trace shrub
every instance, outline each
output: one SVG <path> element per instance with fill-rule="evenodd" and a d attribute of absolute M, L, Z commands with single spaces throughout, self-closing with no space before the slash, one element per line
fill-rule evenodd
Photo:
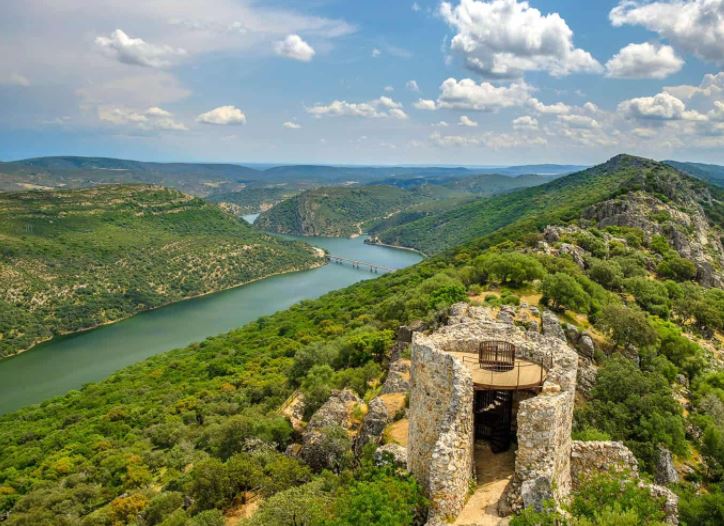
<path fill-rule="evenodd" d="M 669 278 L 678 281 L 684 281 L 691 280 L 697 276 L 697 268 L 692 262 L 677 255 L 671 255 L 667 257 L 657 265 L 656 272 L 659 276 L 666 279 Z"/>
<path fill-rule="evenodd" d="M 581 285 L 572 277 L 566 274 L 561 273 L 557 273 L 552 275 L 549 275 L 543 280 L 542 287 L 543 296 L 541 301 L 556 310 L 569 309 L 580 312 L 587 312 L 590 307 L 590 301 L 588 296 Z"/>
<path fill-rule="evenodd" d="M 515 252 L 495 254 L 481 258 L 478 262 L 481 273 L 489 279 L 496 280 L 502 284 L 517 287 L 537 279 L 542 279 L 545 274 L 545 270 L 540 262 L 535 257 Z"/>
<path fill-rule="evenodd" d="M 620 266 L 615 261 L 607 261 L 596 259 L 591 262 L 588 272 L 591 279 L 610 290 L 619 290 L 623 284 L 623 273 Z"/>
<path fill-rule="evenodd" d="M 651 345 L 656 342 L 656 333 L 649 322 L 645 314 L 638 310 L 629 308 L 621 305 L 607 305 L 599 314 L 597 323 L 601 329 L 605 331 L 611 338 L 617 347 L 626 347 L 631 346 L 639 348 Z"/>

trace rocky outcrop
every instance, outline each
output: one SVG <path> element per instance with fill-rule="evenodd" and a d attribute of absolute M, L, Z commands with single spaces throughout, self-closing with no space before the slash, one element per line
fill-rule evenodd
<path fill-rule="evenodd" d="M 382 390 L 382 394 L 401 392 L 407 392 L 410 387 L 410 361 L 406 359 L 398 359 L 390 364 L 387 377 L 383 385 Z"/>
<path fill-rule="evenodd" d="M 316 470 L 327 469 L 333 469 L 339 464 L 340 458 L 345 452 L 336 447 L 331 447 L 329 438 L 339 430 L 343 430 L 348 436 L 356 435 L 357 427 L 351 416 L 355 407 L 362 405 L 363 401 L 355 392 L 349 389 L 345 389 L 341 391 L 334 391 L 330 397 L 312 416 L 302 436 L 302 445 L 299 451 L 300 457 L 311 467 Z"/>
<path fill-rule="evenodd" d="M 391 417 L 388 413 L 387 407 L 380 397 L 376 397 L 368 404 L 368 411 L 364 419 L 359 433 L 355 441 L 355 452 L 359 454 L 367 443 L 377 443 L 379 440 L 385 428 L 391 422 Z"/>
<path fill-rule="evenodd" d="M 558 318 L 550 311 L 544 308 L 542 316 L 542 331 L 544 335 L 566 341 L 565 333 Z"/>
<path fill-rule="evenodd" d="M 675 206 L 644 192 L 632 192 L 621 197 L 599 203 L 587 209 L 583 214 L 584 218 L 595 222 L 599 227 L 616 226 L 636 227 L 642 230 L 647 241 L 658 235 L 665 236 L 680 256 L 693 262 L 697 269 L 697 280 L 704 286 L 720 287 L 724 285 L 722 270 L 724 266 L 724 248 L 719 237 L 709 223 L 701 206 L 688 189 L 684 189 L 677 193 L 672 193 L 679 206 Z"/>
<path fill-rule="evenodd" d="M 395 466 L 401 468 L 407 468 L 407 449 L 403 446 L 396 444 L 388 444 L 378 447 L 374 454 L 374 460 L 376 465 L 380 466 L 390 462 Z"/>
<path fill-rule="evenodd" d="M 666 485 L 676 483 L 679 481 L 678 472 L 674 469 L 672 454 L 669 450 L 663 447 L 659 447 L 658 450 L 657 463 L 656 463 L 654 476 L 657 484 Z"/>
<path fill-rule="evenodd" d="M 618 473 L 635 480 L 639 479 L 638 463 L 631 451 L 620 442 L 604 441 L 573 441 L 571 456 L 571 476 L 574 490 L 592 476 L 605 472 L 612 473 Z M 663 498 L 667 524 L 678 525 L 678 497 L 670 490 L 662 486 L 639 481 L 639 486 L 648 490 L 655 498 Z"/>

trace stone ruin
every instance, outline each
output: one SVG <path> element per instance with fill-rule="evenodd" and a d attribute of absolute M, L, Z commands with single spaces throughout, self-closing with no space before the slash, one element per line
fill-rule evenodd
<path fill-rule="evenodd" d="M 524 391 L 516 398 L 513 428 L 517 439 L 514 473 L 498 504 L 499 515 L 503 517 L 530 506 L 540 508 L 548 498 L 560 503 L 591 470 L 625 469 L 632 477 L 638 478 L 637 464 L 631 452 L 619 442 L 576 442 L 571 437 L 580 349 L 577 353 L 556 317 L 550 312 L 543 312 L 538 323 L 539 310 L 533 306 L 515 310 L 506 306 L 497 313 L 488 308 L 457 304 L 452 307 L 447 323 L 430 334 L 416 331 L 412 337 L 411 376 L 408 416 L 409 420 L 407 468 L 419 481 L 431 502 L 427 526 L 437 526 L 454 520 L 463 508 L 475 481 L 474 460 L 475 423 L 473 409 L 475 371 L 455 353 L 469 353 L 473 357 L 482 341 L 499 340 L 515 344 L 517 359 L 544 366 L 546 374 L 538 389 Z M 649 485 L 653 494 L 665 497 L 669 523 L 676 524 L 676 496 L 665 487 Z"/>
<path fill-rule="evenodd" d="M 495 317 L 490 309 L 459 304 L 452 307 L 449 323 L 430 335 L 415 333 L 412 342 L 412 376 L 409 413 L 408 468 L 422 485 L 431 502 L 429 524 L 440 524 L 455 518 L 464 505 L 470 487 L 473 482 L 474 426 L 473 406 L 474 386 L 470 368 L 450 352 L 474 353 L 483 340 L 502 340 L 515 344 L 517 357 L 542 365 L 546 364 L 547 374 L 538 395 L 519 400 L 517 410 L 517 447 L 514 476 L 501 503 L 505 515 L 526 506 L 538 506 L 545 500 L 551 498 L 560 499 L 569 493 L 571 486 L 570 463 L 572 442 L 571 433 L 577 371 L 578 355 L 557 333 L 563 334 L 560 326 L 544 327 L 545 333 L 539 333 L 535 324 L 527 328 L 516 325 L 510 311 L 503 310 Z"/>

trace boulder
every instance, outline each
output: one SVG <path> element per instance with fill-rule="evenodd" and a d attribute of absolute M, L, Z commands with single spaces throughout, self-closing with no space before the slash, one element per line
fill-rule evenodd
<path fill-rule="evenodd" d="M 678 482 L 679 479 L 678 474 L 674 467 L 671 451 L 663 447 L 659 447 L 656 465 L 654 474 L 656 483 L 662 485 L 666 485 Z"/>
<path fill-rule="evenodd" d="M 565 334 L 557 317 L 557 316 L 545 308 L 542 315 L 542 331 L 544 335 L 554 337 L 564 341 L 566 340 Z"/>
<path fill-rule="evenodd" d="M 380 397 L 375 397 L 368 406 L 368 411 L 364 419 L 359 433 L 355 441 L 355 451 L 358 455 L 364 446 L 370 443 L 378 443 L 385 428 L 390 421 L 391 417 L 388 413 L 386 405 Z"/>
<path fill-rule="evenodd" d="M 577 343 L 576 348 L 580 356 L 587 358 L 591 360 L 595 357 L 595 347 L 592 337 L 586 333 L 583 333 L 580 337 Z"/>
<path fill-rule="evenodd" d="M 388 374 L 382 389 L 383 394 L 398 392 L 405 392 L 409 390 L 410 386 L 410 361 L 406 359 L 400 359 L 390 363 Z"/>
<path fill-rule="evenodd" d="M 396 444 L 388 444 L 378 447 L 374 454 L 374 460 L 376 465 L 380 466 L 390 462 L 397 467 L 406 469 L 407 465 L 407 449 L 403 446 Z"/>

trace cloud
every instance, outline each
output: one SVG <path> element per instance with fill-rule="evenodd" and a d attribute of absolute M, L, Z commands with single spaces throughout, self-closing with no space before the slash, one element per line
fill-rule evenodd
<path fill-rule="evenodd" d="M 328 104 L 318 104 L 306 109 L 308 113 L 318 118 L 327 116 L 336 117 L 345 116 L 367 118 L 384 118 L 407 119 L 408 117 L 402 108 L 401 104 L 386 96 L 382 96 L 371 101 L 358 103 L 352 103 L 342 100 L 335 100 Z"/>
<path fill-rule="evenodd" d="M 529 99 L 532 87 L 522 81 L 515 82 L 507 86 L 497 86 L 487 82 L 477 83 L 470 79 L 463 79 L 459 81 L 453 78 L 447 78 L 440 87 L 441 92 L 436 104 L 437 108 L 444 108 L 483 111 L 495 111 L 499 109 L 524 105 Z"/>
<path fill-rule="evenodd" d="M 196 120 L 201 123 L 216 125 L 240 125 L 246 123 L 246 115 L 239 109 L 232 105 L 227 105 L 225 106 L 221 106 L 199 115 Z"/>
<path fill-rule="evenodd" d="M 528 3 L 515 0 L 461 0 L 458 6 L 453 7 L 450 2 L 443 2 L 440 7 L 440 13 L 444 20 L 457 31 L 451 42 L 451 49 L 463 57 L 468 68 L 490 78 L 519 78 L 527 71 L 545 71 L 554 76 L 562 76 L 577 72 L 602 72 L 602 66 L 586 51 L 576 48 L 573 43 L 573 33 L 563 18 L 557 13 L 544 15 Z"/>
<path fill-rule="evenodd" d="M 188 128 L 183 124 L 178 122 L 173 119 L 173 114 L 159 107 L 151 107 L 143 111 L 139 111 L 126 108 L 110 107 L 98 108 L 98 116 L 99 120 L 116 125 L 130 125 L 145 130 L 185 131 Z"/>
<path fill-rule="evenodd" d="M 413 3 L 411 6 L 411 8 L 413 12 L 417 12 L 421 11 L 421 7 L 417 2 L 413 2 Z"/>
<path fill-rule="evenodd" d="M 187 54 L 184 49 L 163 45 L 150 44 L 139 38 L 132 38 L 120 29 L 115 29 L 109 37 L 99 36 L 95 39 L 95 43 L 109 56 L 125 64 L 156 68 L 162 68 L 169 67 L 174 59 Z"/>
<path fill-rule="evenodd" d="M 548 105 L 544 104 L 536 98 L 532 97 L 527 101 L 528 105 L 537 112 L 543 114 L 550 114 L 557 115 L 569 113 L 571 111 L 571 107 L 565 104 L 560 102 Z"/>
<path fill-rule="evenodd" d="M 289 34 L 284 40 L 276 42 L 274 46 L 274 49 L 277 55 L 304 62 L 308 62 L 311 61 L 315 54 L 315 50 L 297 34 Z"/>
<path fill-rule="evenodd" d="M 595 129 L 600 127 L 600 126 L 597 120 L 591 117 L 583 115 L 558 115 L 557 120 L 573 128 Z"/>
<path fill-rule="evenodd" d="M 538 120 L 531 116 L 526 115 L 514 119 L 512 123 L 515 130 L 537 130 L 539 125 Z"/>
<path fill-rule="evenodd" d="M 283 128 L 290 129 L 299 129 L 303 126 L 295 122 L 291 121 L 287 121 L 282 124 Z"/>
<path fill-rule="evenodd" d="M 430 99 L 425 99 L 419 98 L 413 105 L 416 109 L 432 111 L 436 110 L 437 106 L 435 101 Z"/>
<path fill-rule="evenodd" d="M 662 0 L 650 2 L 644 2 L 637 0 L 623 0 L 608 13 L 613 26 L 632 25 L 639 25 L 657 33 L 676 47 L 691 53 L 702 59 L 710 61 L 720 65 L 724 63 L 724 0 Z"/>
<path fill-rule="evenodd" d="M 394 87 L 390 85 L 386 86 L 385 85 L 384 90 L 385 92 L 390 93 L 394 91 Z"/>
<path fill-rule="evenodd" d="M 459 126 L 470 127 L 477 127 L 478 123 L 475 121 L 471 119 L 466 115 L 462 115 L 459 119 L 458 124 Z"/>
<path fill-rule="evenodd" d="M 371 54 L 372 57 L 375 58 L 379 57 L 381 55 L 381 51 L 377 48 L 373 48 L 375 49 L 372 49 Z"/>
<path fill-rule="evenodd" d="M 500 149 L 517 148 L 529 146 L 539 146 L 547 143 L 545 138 L 538 136 L 525 135 L 490 132 L 475 136 L 443 135 L 438 132 L 434 132 L 429 139 L 436 145 L 443 148 L 450 147 L 460 147 L 483 146 L 496 150 Z"/>
<path fill-rule="evenodd" d="M 420 88 L 415 80 L 410 80 L 406 82 L 406 87 L 409 91 L 416 92 L 420 92 Z"/>
<path fill-rule="evenodd" d="M 12 72 L 5 75 L 0 73 L 0 85 L 4 85 L 24 87 L 29 87 L 31 84 L 28 78 L 16 72 Z"/>
<path fill-rule="evenodd" d="M 677 56 L 672 46 L 647 43 L 636 44 L 632 43 L 623 48 L 606 63 L 607 77 L 620 78 L 639 79 L 644 78 L 661 79 L 679 71 L 684 64 L 684 60 Z"/>
<path fill-rule="evenodd" d="M 691 99 L 698 96 L 707 98 L 721 96 L 724 92 L 724 71 L 716 74 L 706 74 L 699 86 L 684 85 L 664 87 L 663 91 L 681 99 Z"/>
<path fill-rule="evenodd" d="M 687 110 L 683 101 L 666 92 L 662 92 L 652 97 L 643 97 L 635 98 L 623 101 L 618 105 L 618 111 L 627 118 L 639 120 L 668 121 L 683 120 L 696 121 L 707 120 L 705 116 L 696 111 Z"/>

